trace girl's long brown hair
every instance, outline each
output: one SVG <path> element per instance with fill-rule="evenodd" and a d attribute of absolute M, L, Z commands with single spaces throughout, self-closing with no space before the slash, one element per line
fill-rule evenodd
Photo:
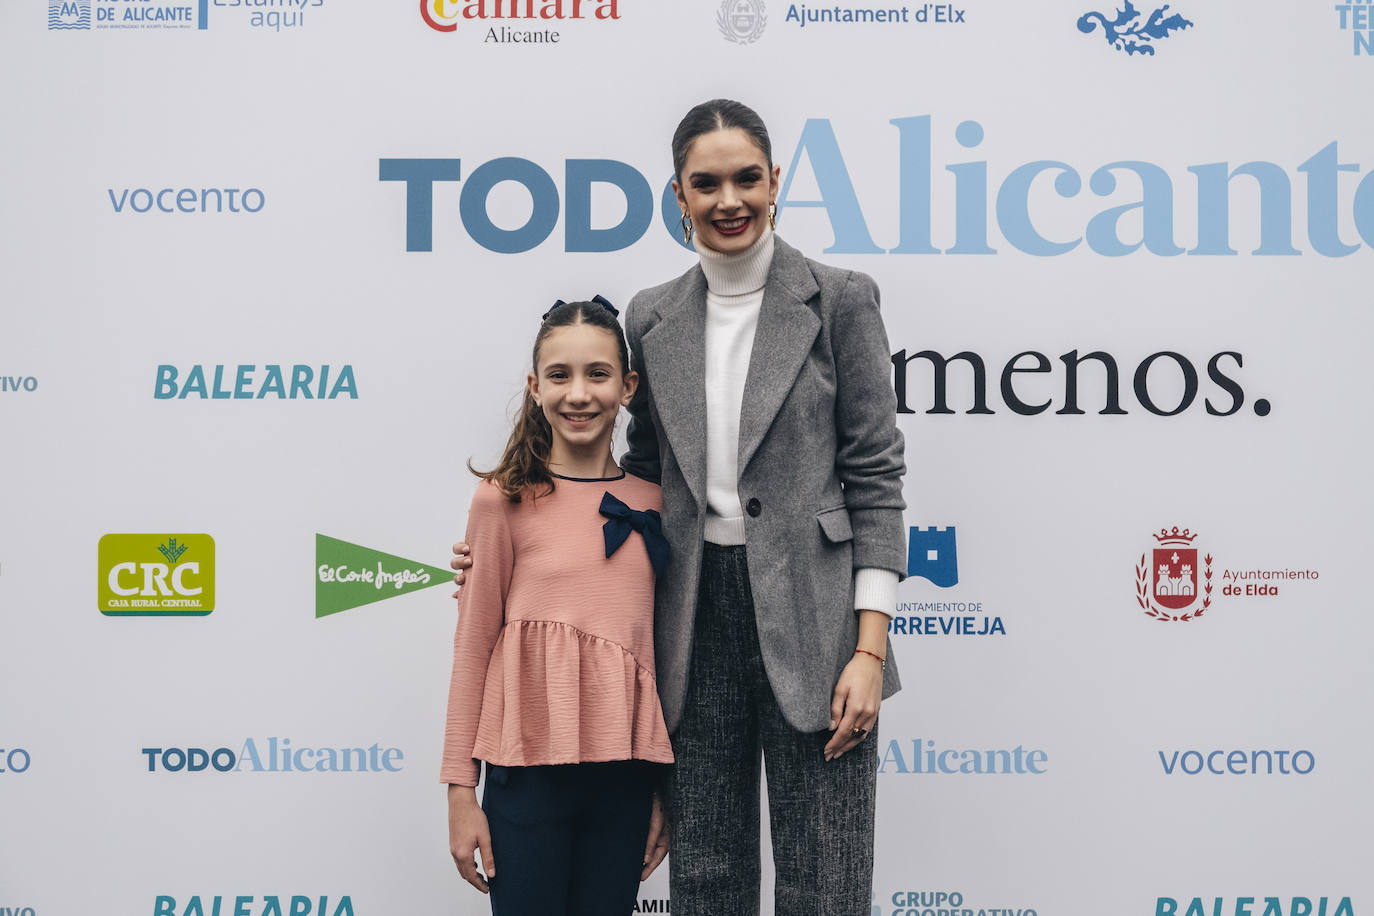
<path fill-rule="evenodd" d="M 533 498 L 553 492 L 556 483 L 548 467 L 553 430 L 526 385 L 522 398 L 522 403 L 503 454 L 495 467 L 488 471 L 477 470 L 468 460 L 467 467 L 475 476 L 495 483 L 512 502 L 519 502 L 527 491 Z M 549 312 L 543 321 L 533 346 L 532 369 L 537 375 L 541 345 L 552 329 L 578 324 L 588 324 L 605 330 L 613 335 L 618 345 L 622 376 L 629 371 L 628 349 L 623 331 L 613 312 L 599 303 L 590 301 L 581 301 L 558 305 Z"/>

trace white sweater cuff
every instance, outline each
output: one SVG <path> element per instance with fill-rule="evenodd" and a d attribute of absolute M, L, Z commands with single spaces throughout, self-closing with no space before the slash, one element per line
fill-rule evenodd
<path fill-rule="evenodd" d="M 704 541 L 720 546 L 734 546 L 746 544 L 744 519 L 742 515 L 728 518 L 720 516 L 708 510 L 705 522 Z"/>
<path fill-rule="evenodd" d="M 890 618 L 895 612 L 898 577 L 897 573 L 885 569 L 869 568 L 859 568 L 855 570 L 854 583 L 854 611 L 873 610 L 881 612 Z"/>

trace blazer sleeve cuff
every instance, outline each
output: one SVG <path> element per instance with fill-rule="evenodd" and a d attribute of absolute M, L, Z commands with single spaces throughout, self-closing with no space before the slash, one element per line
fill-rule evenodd
<path fill-rule="evenodd" d="M 896 573 L 886 569 L 866 568 L 855 569 L 854 584 L 854 611 L 873 610 L 891 617 L 895 612 L 898 577 Z"/>
<path fill-rule="evenodd" d="M 850 508 L 850 515 L 854 536 L 853 565 L 856 570 L 867 568 L 890 571 L 897 576 L 897 582 L 905 578 L 907 567 L 906 553 L 907 541 L 906 532 L 903 526 L 903 513 L 901 508 L 874 508 L 856 509 Z"/>

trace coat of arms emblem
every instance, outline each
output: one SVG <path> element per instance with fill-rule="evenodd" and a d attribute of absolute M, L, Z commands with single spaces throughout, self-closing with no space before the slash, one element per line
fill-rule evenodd
<path fill-rule="evenodd" d="M 719 9 L 717 20 L 721 34 L 729 40 L 742 44 L 752 43 L 761 35 L 767 23 L 763 0 L 723 0 Z"/>
<path fill-rule="evenodd" d="M 1156 544 L 1152 551 L 1142 554 L 1136 569 L 1137 602 L 1149 617 L 1166 621 L 1186 621 L 1202 616 L 1211 604 L 1212 581 L 1212 556 L 1202 556 L 1199 564 L 1199 550 L 1195 543 L 1198 535 L 1185 528 L 1181 530 L 1176 526 L 1171 529 L 1163 528 L 1154 537 Z"/>

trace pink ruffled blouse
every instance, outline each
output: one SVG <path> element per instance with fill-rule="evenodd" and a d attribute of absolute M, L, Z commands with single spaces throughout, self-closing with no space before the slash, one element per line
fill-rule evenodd
<path fill-rule="evenodd" d="M 660 509 L 660 487 L 630 475 L 612 479 L 557 479 L 554 493 L 512 504 L 493 483 L 483 482 L 473 497 L 466 534 L 474 562 L 460 595 L 441 782 L 476 787 L 480 760 L 499 765 L 522 766 L 636 759 L 667 764 L 674 759 L 656 689 L 653 647 L 654 576 L 642 537 L 635 532 L 610 558 L 605 557 L 600 502 L 607 491 L 635 510 Z"/>

